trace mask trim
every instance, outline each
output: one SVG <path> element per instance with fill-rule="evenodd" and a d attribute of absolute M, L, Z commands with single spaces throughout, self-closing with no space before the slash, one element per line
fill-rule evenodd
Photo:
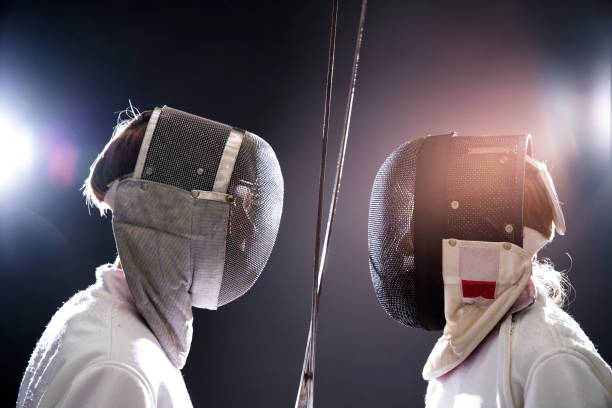
<path fill-rule="evenodd" d="M 559 199 L 552 179 L 545 164 L 536 160 L 529 156 L 526 156 L 526 161 L 536 168 L 540 179 L 543 183 L 546 189 L 549 202 L 552 206 L 553 210 L 553 216 L 556 232 L 561 235 L 565 235 L 566 227 L 564 216 L 561 208 Z"/>
<path fill-rule="evenodd" d="M 226 202 L 231 201 L 229 194 L 222 193 L 213 191 L 197 190 L 192 190 L 191 192 L 192 196 L 196 199 L 203 199 L 213 201 Z"/>
<path fill-rule="evenodd" d="M 532 255 L 532 257 L 536 255 L 538 251 L 550 242 L 550 241 L 539 232 L 529 227 L 523 227 L 523 248 Z"/>
<path fill-rule="evenodd" d="M 212 191 L 220 193 L 226 193 L 228 189 L 229 184 L 234 168 L 238 153 L 240 149 L 244 135 L 244 132 L 240 132 L 235 129 L 232 129 L 228 138 L 220 161 L 218 167 Z"/>
<path fill-rule="evenodd" d="M 156 107 L 150 117 L 141 146 L 137 160 L 134 172 L 133 178 L 137 179 L 141 179 L 142 171 L 143 173 L 144 165 L 146 160 L 153 135 L 162 109 L 158 107 Z"/>
<path fill-rule="evenodd" d="M 414 237 L 418 237 L 414 242 L 416 301 L 416 318 L 421 327 L 427 330 L 441 330 L 444 326 L 444 304 L 442 275 L 429 272 L 442 270 L 442 259 L 440 247 L 440 238 L 446 238 L 447 223 L 446 218 L 439 215 L 446 214 L 446 187 L 450 150 L 454 133 L 445 135 L 430 136 L 425 139 L 419 151 L 416 163 L 416 174 L 414 212 Z"/>

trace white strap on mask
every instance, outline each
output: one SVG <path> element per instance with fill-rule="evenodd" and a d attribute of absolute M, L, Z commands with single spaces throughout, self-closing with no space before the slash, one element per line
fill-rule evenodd
<path fill-rule="evenodd" d="M 533 256 L 536 255 L 539 250 L 549 243 L 549 240 L 545 237 L 539 232 L 529 227 L 523 227 L 523 248 Z"/>
<path fill-rule="evenodd" d="M 237 129 L 232 129 L 227 141 L 220 161 L 212 191 L 215 192 L 224 193 L 227 191 L 238 153 L 242 143 L 244 133 L 236 130 Z"/>
<path fill-rule="evenodd" d="M 232 128 L 220 160 L 212 190 L 213 191 L 192 190 L 192 194 L 194 198 L 225 202 L 229 200 L 227 192 L 238 154 L 244 137 L 244 133 Z"/>
<path fill-rule="evenodd" d="M 529 156 L 524 157 L 528 163 L 532 165 L 537 169 L 539 177 L 543 183 L 546 189 L 549 202 L 552 205 L 554 222 L 556 231 L 561 235 L 564 235 L 566 230 L 566 226 L 563 213 L 561 209 L 560 204 L 554 184 L 545 164 L 536 160 Z"/>

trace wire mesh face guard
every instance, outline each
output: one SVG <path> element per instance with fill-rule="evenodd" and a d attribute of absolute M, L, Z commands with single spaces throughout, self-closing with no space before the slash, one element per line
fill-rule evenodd
<path fill-rule="evenodd" d="M 475 241 L 509 242 L 522 247 L 525 157 L 530 147 L 530 135 L 504 136 L 458 136 L 451 134 L 418 139 L 401 145 L 383 163 L 376 176 L 371 193 L 368 232 L 369 264 L 374 288 L 381 305 L 390 316 L 404 325 L 431 330 L 441 330 L 444 326 L 444 294 L 442 274 L 442 240 L 450 238 Z"/>
<path fill-rule="evenodd" d="M 210 120 L 167 107 L 155 109 L 149 121 L 132 180 L 138 180 L 143 186 L 152 186 L 139 202 L 146 200 L 177 203 L 160 211 L 159 206 L 132 204 L 138 207 L 131 214 L 140 224 L 149 223 L 149 228 L 159 230 L 159 236 L 171 234 L 182 239 L 174 245 L 187 247 L 187 251 L 174 251 L 182 254 L 180 262 L 189 270 L 187 282 L 194 306 L 214 309 L 230 302 L 242 295 L 254 284 L 267 262 L 274 245 L 279 226 L 283 202 L 283 180 L 278 162 L 273 150 L 264 140 L 253 134 Z M 206 304 L 210 298 L 205 291 L 216 291 L 213 305 Z M 183 220 L 166 226 L 165 218 L 174 218 Z M 113 214 L 119 222 L 124 221 L 121 214 Z M 123 263 L 122 248 L 117 238 L 120 255 Z M 139 211 L 149 213 L 145 221 Z M 168 253 L 173 248 L 162 248 Z M 131 247 L 140 245 L 132 242 Z"/>

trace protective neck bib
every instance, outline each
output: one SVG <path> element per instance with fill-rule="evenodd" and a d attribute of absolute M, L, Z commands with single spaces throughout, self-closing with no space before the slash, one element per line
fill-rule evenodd
<path fill-rule="evenodd" d="M 113 229 L 121 262 L 135 305 L 145 319 L 173 364 L 179 368 L 183 367 L 190 349 L 192 337 L 192 305 L 216 309 L 222 280 L 229 209 L 226 202 L 195 199 L 188 192 L 163 184 L 132 179 L 126 179 L 117 184 L 116 203 L 113 213 Z"/>
<path fill-rule="evenodd" d="M 450 371 L 466 359 L 516 302 L 528 283 L 532 274 L 532 253 L 514 244 L 497 242 L 464 241 L 446 238 L 442 243 L 443 255 L 444 308 L 446 324 L 442 335 L 437 342 L 429 357 L 423 370 L 423 378 L 429 380 L 436 378 Z"/>

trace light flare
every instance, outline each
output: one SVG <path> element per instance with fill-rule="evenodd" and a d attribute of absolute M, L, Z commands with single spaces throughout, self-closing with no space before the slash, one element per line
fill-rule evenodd
<path fill-rule="evenodd" d="M 30 132 L 22 123 L 7 115 L 0 115 L 0 187 L 5 187 L 10 185 L 27 173 L 31 167 L 34 160 L 34 146 Z"/>
<path fill-rule="evenodd" d="M 598 87 L 594 96 L 593 117 L 595 129 L 599 136 L 607 138 L 610 136 L 610 118 L 611 114 L 610 97 L 610 81 L 608 77 L 608 80 L 601 83 Z"/>

